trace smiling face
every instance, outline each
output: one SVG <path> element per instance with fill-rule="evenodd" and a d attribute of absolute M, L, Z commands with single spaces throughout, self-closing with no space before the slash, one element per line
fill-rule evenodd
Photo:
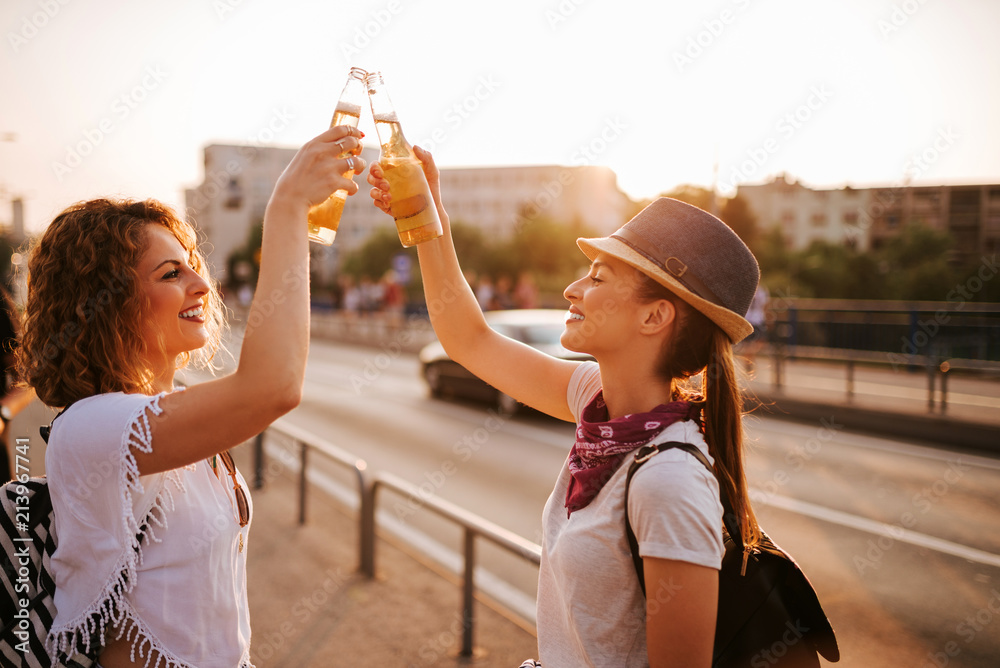
<path fill-rule="evenodd" d="M 201 348 L 209 341 L 204 312 L 205 299 L 209 293 L 210 287 L 203 277 L 192 268 L 190 254 L 168 228 L 156 224 L 146 226 L 146 248 L 138 263 L 139 285 L 148 302 L 148 315 L 145 333 L 150 365 L 155 369 L 172 372 L 178 355 Z"/>
<path fill-rule="evenodd" d="M 561 338 L 561 343 L 566 349 L 590 354 L 599 359 L 602 352 L 619 349 L 628 345 L 631 338 L 638 333 L 642 319 L 645 305 L 636 299 L 636 281 L 634 269 L 616 258 L 601 252 L 594 260 L 587 275 L 569 285 L 564 292 L 564 296 L 570 303 L 565 331 Z"/>

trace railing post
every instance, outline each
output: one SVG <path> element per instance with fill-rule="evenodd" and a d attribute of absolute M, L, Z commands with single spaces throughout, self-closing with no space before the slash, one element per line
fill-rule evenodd
<path fill-rule="evenodd" d="M 935 400 L 934 396 L 935 388 L 935 379 L 936 371 L 935 367 L 930 359 L 928 359 L 927 369 L 928 371 L 928 410 L 931 414 L 934 412 Z"/>
<path fill-rule="evenodd" d="M 359 566 L 362 573 L 369 578 L 375 578 L 375 520 L 377 480 L 366 482 L 362 478 L 359 517 Z"/>
<path fill-rule="evenodd" d="M 853 359 L 847 359 L 847 396 L 848 402 L 852 402 L 854 394 L 854 363 Z"/>
<path fill-rule="evenodd" d="M 941 378 L 940 382 L 941 384 L 940 411 L 942 415 L 946 413 L 947 407 L 947 385 L 948 373 L 950 369 L 950 364 L 946 361 L 940 365 Z"/>
<path fill-rule="evenodd" d="M 785 346 L 780 343 L 773 348 L 773 385 L 776 390 L 781 390 L 783 383 L 783 365 Z"/>
<path fill-rule="evenodd" d="M 463 635 L 460 656 L 465 657 L 471 657 L 473 653 L 474 609 L 474 585 L 475 551 L 475 533 L 468 527 L 464 528 L 464 570 L 462 600 L 462 617 Z"/>
<path fill-rule="evenodd" d="M 300 464 L 299 487 L 299 524 L 303 526 L 306 522 L 306 506 L 307 484 L 308 446 L 305 442 L 299 441 L 300 451 Z"/>
<path fill-rule="evenodd" d="M 262 431 L 256 436 L 254 446 L 254 489 L 259 490 L 263 488 L 264 482 L 264 432 Z"/>

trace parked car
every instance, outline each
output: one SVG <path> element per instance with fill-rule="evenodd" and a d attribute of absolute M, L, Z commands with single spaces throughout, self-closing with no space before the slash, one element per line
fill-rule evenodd
<path fill-rule="evenodd" d="M 440 343 L 436 341 L 424 347 L 420 352 L 421 372 L 432 396 L 479 400 L 492 403 L 504 414 L 516 413 L 520 406 L 514 399 L 492 387 L 449 358 Z M 492 329 L 509 337 L 527 344 L 550 355 L 564 359 L 577 360 L 592 360 L 591 356 L 570 351 L 560 345 L 559 340 L 565 328 L 567 310 L 551 309 L 524 309 L 516 310 L 489 311 L 485 313 L 486 321 Z"/>

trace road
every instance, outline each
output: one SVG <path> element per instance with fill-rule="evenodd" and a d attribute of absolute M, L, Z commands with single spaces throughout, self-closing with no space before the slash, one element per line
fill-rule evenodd
<path fill-rule="evenodd" d="M 770 536 L 794 556 L 811 579 L 838 634 L 843 656 L 840 666 L 961 666 L 995 668 L 1000 664 L 1000 461 L 851 433 L 830 420 L 811 425 L 751 416 L 746 422 L 751 444 L 747 473 L 759 519 Z M 537 415 L 501 416 L 484 406 L 429 399 L 415 357 L 385 349 L 344 346 L 313 340 L 303 403 L 287 419 L 364 458 L 371 469 L 390 472 L 538 543 L 541 510 L 571 444 L 573 426 Z M 382 517 L 413 536 L 428 534 L 448 549 L 458 549 L 458 533 L 429 517 L 418 498 L 386 498 L 380 501 Z M 514 586 L 526 601 L 533 597 L 536 569 L 481 546 L 483 567 Z M 321 470 L 332 478 L 350 479 L 331 468 Z"/>

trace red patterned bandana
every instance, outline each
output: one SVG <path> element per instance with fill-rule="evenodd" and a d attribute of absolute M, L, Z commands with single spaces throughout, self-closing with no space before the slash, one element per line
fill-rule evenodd
<path fill-rule="evenodd" d="M 613 475 L 628 454 L 650 441 L 665 428 L 678 421 L 699 419 L 701 406 L 687 401 L 676 401 L 660 405 L 649 412 L 627 415 L 609 421 L 607 408 L 601 390 L 583 411 L 576 433 L 576 441 L 569 455 L 568 465 L 571 476 L 565 504 L 569 514 L 587 506 Z"/>

